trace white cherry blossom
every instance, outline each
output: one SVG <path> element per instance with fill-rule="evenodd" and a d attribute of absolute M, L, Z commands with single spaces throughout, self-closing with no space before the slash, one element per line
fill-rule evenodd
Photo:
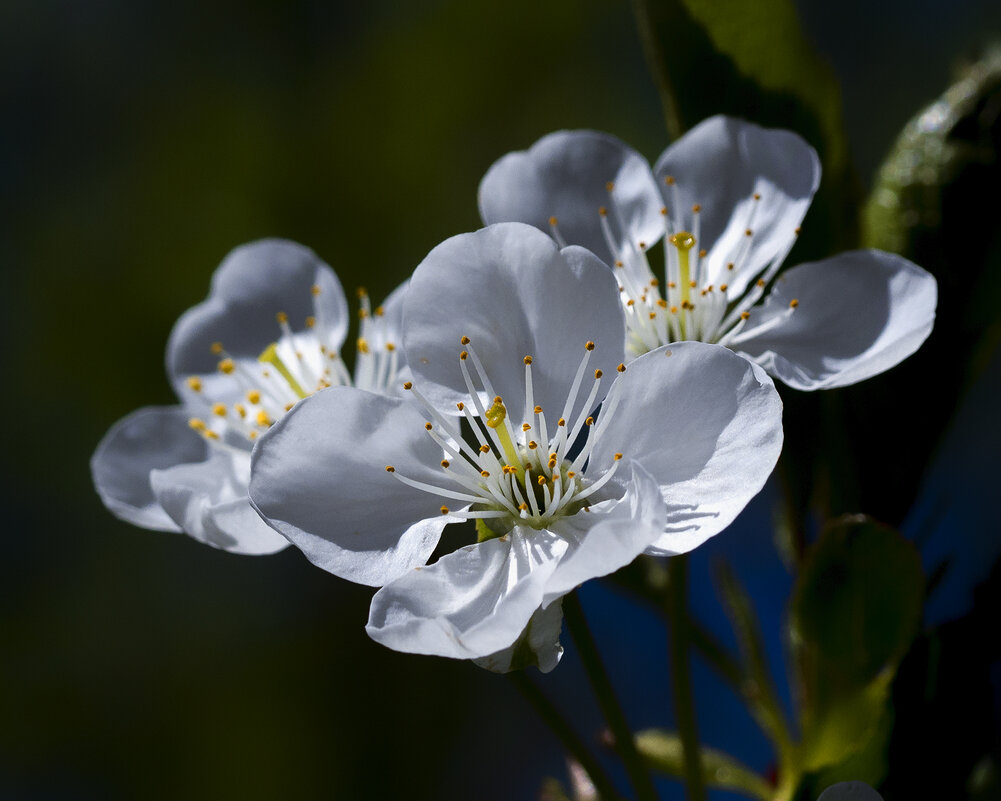
<path fill-rule="evenodd" d="M 264 240 L 241 246 L 230 253 L 214 273 L 209 298 L 186 312 L 175 324 L 167 347 L 168 376 L 182 402 L 176 406 L 142 408 L 117 422 L 100 443 L 90 463 L 95 485 L 106 506 L 119 518 L 148 529 L 185 532 L 197 540 L 228 551 L 252 554 L 273 553 L 289 543 L 261 520 L 249 504 L 250 455 L 256 439 L 297 402 L 324 387 L 353 384 L 378 393 L 396 388 L 404 364 L 398 344 L 401 289 L 391 294 L 384 307 L 373 309 L 366 293 L 360 291 L 360 333 L 354 378 L 345 369 L 339 353 L 347 332 L 348 312 L 343 290 L 333 270 L 307 248 L 289 241 Z"/>
<path fill-rule="evenodd" d="M 780 272 L 820 181 L 820 163 L 814 150 L 796 134 L 718 116 L 703 121 L 665 151 L 652 170 L 640 155 L 613 136 L 591 131 L 562 131 L 543 137 L 527 151 L 508 154 L 493 165 L 480 184 L 479 201 L 484 222 L 522 221 L 549 232 L 557 242 L 587 246 L 614 267 L 627 320 L 627 352 L 631 357 L 680 340 L 698 340 L 726 345 L 762 365 L 768 372 L 792 387 L 806 390 L 845 386 L 884 371 L 915 351 L 932 330 L 938 287 L 930 274 L 900 256 L 873 250 L 852 251 Z M 664 264 L 657 269 L 650 263 L 649 250 L 663 239 Z"/>
<path fill-rule="evenodd" d="M 404 298 L 404 349 L 413 374 L 403 398 L 379 396 L 354 388 L 333 388 L 300 403 L 262 438 L 254 454 L 251 499 L 262 515 L 319 566 L 346 579 L 377 586 L 367 630 L 374 639 L 396 650 L 471 659 L 500 672 L 532 663 L 551 670 L 559 660 L 560 598 L 584 581 L 617 570 L 644 552 L 670 555 L 687 552 L 726 527 L 766 480 L 781 450 L 781 405 L 771 381 L 759 367 L 717 346 L 691 342 L 654 350 L 624 365 L 624 316 L 612 274 L 596 256 L 581 247 L 558 248 L 549 237 L 523 224 L 503 224 L 451 238 L 434 249 L 416 270 Z M 479 540 L 427 564 L 446 524 L 475 520 Z"/>

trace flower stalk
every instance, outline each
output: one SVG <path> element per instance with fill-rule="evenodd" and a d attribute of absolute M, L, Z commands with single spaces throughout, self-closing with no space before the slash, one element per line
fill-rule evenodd
<path fill-rule="evenodd" d="M 673 557 L 668 563 L 667 595 L 665 599 L 665 610 L 668 618 L 669 638 L 668 649 L 671 668 L 671 686 L 674 697 L 674 713 L 681 742 L 685 781 L 685 787 L 689 801 L 705 801 L 706 795 L 705 783 L 699 756 L 699 737 L 695 714 L 695 705 L 692 695 L 692 682 L 688 661 L 688 620 L 685 609 L 686 595 L 688 591 L 688 558 L 682 555 Z"/>
<path fill-rule="evenodd" d="M 564 596 L 563 610 L 567 624 L 614 741 L 614 746 L 622 762 L 639 801 L 657 801 L 658 797 L 648 768 L 636 749 L 635 741 L 602 660 L 576 592 Z"/>

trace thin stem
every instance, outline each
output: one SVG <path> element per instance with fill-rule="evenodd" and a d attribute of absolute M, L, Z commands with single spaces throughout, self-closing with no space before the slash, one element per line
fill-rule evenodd
<path fill-rule="evenodd" d="M 660 97 L 666 128 L 671 139 L 676 140 L 681 137 L 685 130 L 680 117 L 677 96 L 670 78 L 665 57 L 658 38 L 655 33 L 648 0 L 632 0 L 632 8 L 647 65 L 654 78 Z"/>
<path fill-rule="evenodd" d="M 535 683 L 521 670 L 506 674 L 510 681 L 522 696 L 549 727 L 560 741 L 565 751 L 581 765 L 594 785 L 601 801 L 614 801 L 619 798 L 618 794 L 604 769 L 557 708 Z"/>
<path fill-rule="evenodd" d="M 578 597 L 575 592 L 563 597 L 563 611 L 568 627 L 613 738 L 615 748 L 621 759 L 631 783 L 640 801 L 657 801 L 658 797 L 648 767 L 637 751 L 634 739 L 605 668 L 595 641 L 588 625 Z"/>
<path fill-rule="evenodd" d="M 686 609 L 687 579 L 687 555 L 671 557 L 668 563 L 669 576 L 666 608 L 669 624 L 669 649 L 676 722 L 682 746 L 687 798 L 691 801 L 706 801 L 706 792 L 701 762 L 688 655 L 689 636 Z"/>

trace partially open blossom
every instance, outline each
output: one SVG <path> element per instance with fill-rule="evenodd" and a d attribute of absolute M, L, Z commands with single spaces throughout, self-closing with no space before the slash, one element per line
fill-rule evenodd
<path fill-rule="evenodd" d="M 373 598 L 368 634 L 396 650 L 473 659 L 496 671 L 533 663 L 548 671 L 559 659 L 560 598 L 586 580 L 616 571 L 642 553 L 675 554 L 689 551 L 727 526 L 767 479 L 781 449 L 781 406 L 771 381 L 759 367 L 717 346 L 693 342 L 654 349 L 625 366 L 623 313 L 614 279 L 605 265 L 583 247 L 558 248 L 549 237 L 523 224 L 502 224 L 453 238 L 436 247 L 416 270 L 404 298 L 404 348 L 412 374 L 402 398 L 378 396 L 356 388 L 333 388 L 303 401 L 263 437 L 254 454 L 251 499 L 262 515 L 321 568 L 354 581 L 382 587 Z M 446 524 L 474 520 L 479 539 L 426 565 Z"/>
<path fill-rule="evenodd" d="M 154 530 L 183 531 L 202 542 L 231 552 L 261 554 L 280 550 L 289 543 L 260 520 L 248 502 L 250 455 L 255 441 L 300 400 L 327 386 L 353 384 L 381 393 L 396 387 L 404 363 L 398 347 L 401 289 L 393 293 L 383 307 L 372 309 L 366 293 L 360 291 L 361 321 L 354 381 L 341 361 L 340 350 L 347 332 L 348 312 L 343 290 L 334 272 L 309 249 L 287 240 L 263 240 L 234 249 L 216 270 L 208 299 L 187 311 L 174 326 L 167 348 L 167 372 L 182 404 L 139 409 L 114 425 L 99 445 L 90 463 L 95 485 L 106 506 L 120 519 Z"/>
<path fill-rule="evenodd" d="M 627 318 L 627 353 L 632 357 L 682 339 L 723 344 L 756 361 L 774 376 L 793 387 L 808 390 L 848 385 L 888 369 L 915 351 L 931 331 L 938 295 L 933 276 L 900 256 L 873 250 L 849 252 L 780 272 L 819 183 L 821 166 L 814 150 L 797 135 L 719 116 L 703 121 L 665 151 L 652 169 L 637 152 L 612 136 L 591 131 L 558 132 L 544 137 L 527 151 L 508 154 L 493 165 L 480 184 L 479 201 L 484 222 L 523 221 L 546 231 L 558 242 L 585 245 L 613 266 Z M 648 251 L 663 239 L 663 267 L 651 267 Z"/>

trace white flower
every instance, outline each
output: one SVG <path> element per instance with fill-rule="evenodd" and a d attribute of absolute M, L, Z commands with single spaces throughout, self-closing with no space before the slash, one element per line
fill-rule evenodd
<path fill-rule="evenodd" d="M 720 347 L 695 342 L 657 349 L 623 366 L 624 320 L 612 274 L 596 256 L 577 246 L 559 250 L 548 236 L 522 224 L 503 224 L 453 238 L 436 247 L 414 273 L 404 298 L 404 347 L 413 375 L 407 398 L 380 397 L 352 388 L 333 388 L 304 401 L 266 434 L 255 451 L 250 498 L 264 517 L 320 567 L 350 580 L 383 587 L 373 598 L 368 633 L 394 650 L 475 659 L 493 670 L 506 670 L 535 660 L 546 671 L 559 661 L 560 597 L 588 579 L 613 572 L 644 552 L 675 555 L 690 550 L 728 525 L 766 480 L 781 448 L 781 405 L 771 381 L 760 368 Z M 475 519 L 480 540 L 426 565 L 446 524 Z"/>
<path fill-rule="evenodd" d="M 250 456 L 254 441 L 297 401 L 326 386 L 353 383 L 338 354 L 347 332 L 348 314 L 343 290 L 334 272 L 309 249 L 287 240 L 262 240 L 233 250 L 214 273 L 209 299 L 187 311 L 174 326 L 167 348 L 167 369 L 181 405 L 140 409 L 114 424 L 98 447 L 90 463 L 96 488 L 108 509 L 121 519 L 148 529 L 185 532 L 200 541 L 231 552 L 254 554 L 273 553 L 289 543 L 261 521 L 248 502 Z M 372 310 L 366 295 L 360 291 L 362 319 L 354 384 L 379 393 L 397 386 L 403 359 L 395 344 L 399 329 L 401 287 L 390 296 L 383 308 Z"/>
<path fill-rule="evenodd" d="M 627 316 L 627 352 L 634 356 L 677 340 L 699 340 L 723 344 L 751 358 L 788 385 L 803 390 L 846 386 L 886 370 L 915 351 L 932 330 L 938 289 L 934 277 L 902 257 L 874 250 L 849 252 L 787 270 L 771 285 L 797 235 L 820 178 L 820 163 L 814 150 L 796 134 L 718 116 L 703 121 L 664 152 L 652 170 L 640 155 L 613 136 L 590 131 L 558 132 L 540 139 L 529 151 L 510 153 L 492 166 L 480 185 L 479 202 L 484 222 L 523 221 L 550 232 L 557 242 L 584 245 L 614 266 Z M 664 272 L 652 271 L 646 252 L 664 238 Z"/>

